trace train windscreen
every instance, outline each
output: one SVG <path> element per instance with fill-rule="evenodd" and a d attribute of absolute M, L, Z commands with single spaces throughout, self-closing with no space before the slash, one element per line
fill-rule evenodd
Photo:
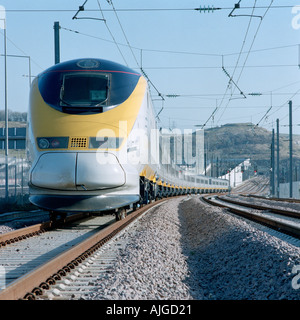
<path fill-rule="evenodd" d="M 64 74 L 61 88 L 60 93 L 60 102 L 61 106 L 65 106 L 80 107 L 86 106 L 91 107 L 106 106 L 108 101 L 109 89 L 109 78 L 108 74 L 94 73 L 84 73 L 76 73 Z"/>

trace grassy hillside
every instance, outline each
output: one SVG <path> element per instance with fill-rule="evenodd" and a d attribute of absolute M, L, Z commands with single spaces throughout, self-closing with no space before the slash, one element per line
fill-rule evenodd
<path fill-rule="evenodd" d="M 218 127 L 205 130 L 205 140 L 208 152 L 208 157 L 213 154 L 215 158 L 218 157 L 218 162 L 224 162 L 224 165 L 232 167 L 245 159 L 250 158 L 253 165 L 257 165 L 261 171 L 268 175 L 270 167 L 272 132 L 260 127 L 256 127 L 250 123 L 241 123 L 239 124 L 229 124 Z M 288 164 L 289 154 L 289 137 L 286 135 L 280 135 L 280 166 L 286 169 Z M 300 136 L 293 136 L 293 155 L 295 167 L 300 165 Z M 276 143 L 276 132 L 275 134 L 275 145 Z"/>

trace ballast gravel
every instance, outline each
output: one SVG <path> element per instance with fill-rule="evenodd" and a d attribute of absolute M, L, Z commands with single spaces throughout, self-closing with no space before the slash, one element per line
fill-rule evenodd
<path fill-rule="evenodd" d="M 174 200 L 152 209 L 150 213 L 146 215 L 138 221 L 134 227 L 123 233 L 119 240 L 124 241 L 128 241 L 126 248 L 120 250 L 119 255 L 112 271 L 99 280 L 97 292 L 93 295 L 85 298 L 96 299 L 151 299 L 155 300 L 160 299 L 191 299 L 188 286 L 184 281 L 188 272 L 188 266 L 186 261 L 186 257 L 182 254 L 180 243 L 181 236 L 180 231 L 180 223 L 178 215 L 176 214 L 179 201 Z"/>
<path fill-rule="evenodd" d="M 154 208 L 132 227 L 119 237 L 128 244 L 124 248 L 120 249 L 111 270 L 99 279 L 95 284 L 95 291 L 82 297 L 82 299 L 197 299 L 201 300 L 246 299 L 259 300 L 300 299 L 300 292 L 297 275 L 300 271 L 300 248 L 265 232 L 263 228 L 258 228 L 253 223 L 234 216 L 220 208 L 213 208 L 201 201 L 199 196 L 190 196 L 183 198 L 174 198 Z"/>
<path fill-rule="evenodd" d="M 16 230 L 15 229 L 9 226 L 4 225 L 0 225 L 0 234 L 3 234 L 9 232 Z"/>

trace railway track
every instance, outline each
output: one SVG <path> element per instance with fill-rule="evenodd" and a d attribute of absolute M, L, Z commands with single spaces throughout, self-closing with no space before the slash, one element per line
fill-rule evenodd
<path fill-rule="evenodd" d="M 222 207 L 227 209 L 231 212 L 249 219 L 260 223 L 276 230 L 290 235 L 299 239 L 300 237 L 300 211 L 285 209 L 287 208 L 275 208 L 273 203 L 269 205 L 255 204 L 238 200 L 234 200 L 229 197 L 225 196 L 219 197 L 220 196 L 206 197 L 201 198 L 206 202 L 212 205 Z"/>
<path fill-rule="evenodd" d="M 63 277 L 61 279 L 57 279 L 56 283 L 52 285 L 48 290 L 44 290 L 42 294 L 38 296 L 38 300 L 76 300 L 83 299 L 95 291 L 95 285 L 100 278 L 106 277 L 110 277 L 114 265 L 118 255 L 119 251 L 125 248 L 127 243 L 124 239 L 120 240 L 118 236 L 116 236 L 101 247 L 98 251 L 94 253 L 82 263 L 76 267 Z M 118 235 L 122 235 L 121 231 Z"/>
<path fill-rule="evenodd" d="M 62 220 L 55 221 L 47 221 L 50 216 L 42 212 L 42 219 L 35 217 L 36 212 L 24 213 L 25 218 L 23 217 L 21 212 L 18 212 L 16 220 L 14 220 L 14 214 L 8 214 L 6 218 L 1 218 L 0 222 L 5 223 L 6 221 L 17 221 L 27 219 L 29 219 L 29 215 L 31 215 L 30 221 L 28 222 L 29 226 L 17 228 L 16 230 L 0 234 L 0 248 L 13 243 L 21 241 L 26 239 L 40 234 L 44 232 L 52 230 L 56 227 L 60 226 L 84 219 L 90 216 L 88 213 L 84 213 L 72 214 L 66 217 Z M 42 221 L 35 224 L 33 222 L 34 220 L 38 220 Z M 40 212 L 37 213 L 40 214 Z"/>
<path fill-rule="evenodd" d="M 255 177 L 253 178 L 245 181 L 240 185 L 239 186 L 234 188 L 232 191 L 233 194 L 250 194 L 251 196 L 255 194 L 256 195 L 267 194 L 269 191 L 269 180 L 263 177 Z"/>
<path fill-rule="evenodd" d="M 37 299 L 37 297 L 50 298 L 54 295 L 59 296 L 58 292 L 61 288 L 66 286 L 70 280 L 76 280 L 76 285 L 83 288 L 87 285 L 89 281 L 93 281 L 90 273 L 88 276 L 83 275 L 84 271 L 88 265 L 93 264 L 93 268 L 97 267 L 99 272 L 106 272 L 109 266 L 109 262 L 113 262 L 114 250 L 109 250 L 105 255 L 101 254 L 101 247 L 153 206 L 166 200 L 161 200 L 150 204 L 130 214 L 124 219 L 116 222 L 113 216 L 94 217 L 87 219 L 77 224 L 62 228 L 55 228 L 50 231 L 44 231 L 51 226 L 42 224 L 30 227 L 38 230 L 30 232 L 31 237 L 27 239 L 25 235 L 20 235 L 20 230 L 14 231 L 13 239 L 18 239 L 5 244 L 0 250 L 0 264 L 5 273 L 3 276 L 0 269 L 0 288 L 1 286 L 1 276 L 5 278 L 5 285 L 0 292 L 0 300 L 33 299 Z M 73 297 L 79 288 L 74 288 L 67 294 L 68 298 Z M 0 236 L 11 238 L 10 232 Z M 49 296 L 44 293 L 51 289 Z M 121 246 L 118 244 L 115 249 L 116 250 Z M 28 235 L 28 229 L 24 231 Z"/>
<path fill-rule="evenodd" d="M 274 201 L 282 202 L 295 203 L 300 203 L 300 201 L 299 199 L 285 198 L 274 198 L 276 197 L 267 198 L 264 196 L 259 195 L 255 195 L 251 194 L 252 195 L 247 194 L 243 194 L 240 196 L 254 198 L 265 200 Z"/>

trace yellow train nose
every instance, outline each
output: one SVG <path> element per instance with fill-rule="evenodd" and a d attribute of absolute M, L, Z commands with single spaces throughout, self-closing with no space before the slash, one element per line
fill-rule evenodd
<path fill-rule="evenodd" d="M 59 153 L 43 153 L 31 171 L 30 181 L 33 186 L 41 188 L 61 190 L 84 190 L 88 191 L 113 188 L 121 186 L 125 183 L 126 180 L 125 173 L 116 156 L 110 153 L 105 153 L 105 163 L 99 162 L 98 159 L 97 153 L 93 153 L 63 152 Z"/>

